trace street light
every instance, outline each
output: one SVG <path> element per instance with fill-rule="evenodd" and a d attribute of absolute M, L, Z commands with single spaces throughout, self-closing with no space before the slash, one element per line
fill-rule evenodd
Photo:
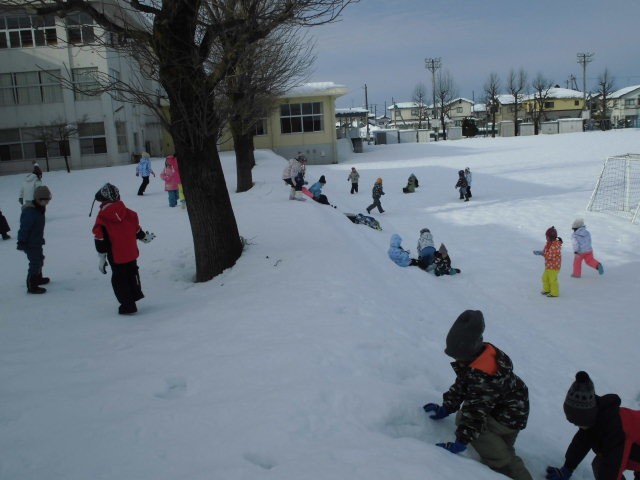
<path fill-rule="evenodd" d="M 436 99 L 435 88 L 435 71 L 441 67 L 441 60 L 440 56 L 435 58 L 425 58 L 425 67 L 431 72 L 432 76 L 432 99 L 433 101 L 432 105 L 432 109 L 434 120 L 436 119 L 436 104 L 435 97 Z"/>

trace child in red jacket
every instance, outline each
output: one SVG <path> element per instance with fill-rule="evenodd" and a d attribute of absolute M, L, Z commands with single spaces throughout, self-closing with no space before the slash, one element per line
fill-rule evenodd
<path fill-rule="evenodd" d="M 118 314 L 132 314 L 137 311 L 136 302 L 144 297 L 141 286 L 137 263 L 139 253 L 136 240 L 148 243 L 155 238 L 155 234 L 142 230 L 139 224 L 137 213 L 127 208 L 120 199 L 119 191 L 114 185 L 107 183 L 95 194 L 95 200 L 101 202 L 99 212 L 92 230 L 95 238 L 95 244 L 99 257 L 99 269 L 101 273 L 106 274 L 106 266 L 110 264 L 112 271 L 111 283 L 116 297 L 120 303 Z"/>
<path fill-rule="evenodd" d="M 553 225 L 545 233 L 547 242 L 543 250 L 534 250 L 533 254 L 543 256 L 545 260 L 545 269 L 542 276 L 542 289 L 541 294 L 550 297 L 558 297 L 559 293 L 558 274 L 561 267 L 561 255 L 562 239 L 557 236 L 557 231 Z"/>
<path fill-rule="evenodd" d="M 576 374 L 575 381 L 571 386 L 567 394 L 563 405 L 566 418 L 571 423 L 579 427 L 566 452 L 564 465 L 560 467 L 547 466 L 546 479 L 551 480 L 567 480 L 591 449 L 596 455 L 591 464 L 595 480 L 619 480 L 624 478 L 623 474 L 624 470 L 633 470 L 635 480 L 640 479 L 640 411 L 620 407 L 621 401 L 618 395 L 610 394 L 599 396 L 595 394 L 593 383 L 586 372 L 581 371 Z"/>

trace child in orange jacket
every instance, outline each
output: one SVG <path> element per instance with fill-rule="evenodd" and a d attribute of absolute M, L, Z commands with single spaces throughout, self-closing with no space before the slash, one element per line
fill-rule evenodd
<path fill-rule="evenodd" d="M 542 275 L 542 289 L 541 294 L 550 297 L 558 297 L 559 293 L 558 274 L 561 267 L 561 255 L 562 239 L 557 236 L 557 231 L 553 225 L 545 233 L 547 242 L 543 250 L 534 250 L 533 254 L 543 256 L 545 260 L 545 269 Z"/>

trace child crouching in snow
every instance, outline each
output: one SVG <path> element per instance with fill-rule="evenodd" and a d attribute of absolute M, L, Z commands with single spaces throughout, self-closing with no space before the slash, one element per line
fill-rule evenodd
<path fill-rule="evenodd" d="M 436 276 L 449 275 L 454 275 L 462 271 L 458 268 L 451 268 L 451 259 L 448 254 L 448 252 L 444 244 L 441 243 L 440 247 L 434 254 L 434 266 L 435 264 L 434 273 Z"/>
<path fill-rule="evenodd" d="M 559 293 L 558 274 L 561 267 L 561 255 L 562 239 L 557 236 L 557 231 L 553 225 L 545 233 L 547 242 L 543 250 L 535 250 L 533 254 L 543 256 L 545 260 L 545 269 L 542 276 L 542 289 L 541 294 L 550 297 L 557 297 Z"/>
<path fill-rule="evenodd" d="M 418 260 L 410 258 L 410 254 L 408 250 L 403 249 L 401 246 L 402 238 L 397 234 L 392 234 L 390 241 L 390 247 L 388 251 L 388 255 L 391 260 L 399 266 L 403 267 L 412 266 L 419 266 Z"/>

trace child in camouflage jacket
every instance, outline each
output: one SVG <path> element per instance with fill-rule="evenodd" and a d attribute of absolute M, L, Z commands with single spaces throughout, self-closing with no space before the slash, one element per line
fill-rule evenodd
<path fill-rule="evenodd" d="M 526 385 L 513 371 L 513 364 L 508 356 L 492 344 L 483 342 L 484 321 L 482 312 L 477 310 L 466 310 L 456 319 L 447 336 L 445 353 L 456 360 L 451 364 L 457 377 L 454 383 L 443 395 L 443 404 L 428 403 L 423 407 L 426 412 L 433 412 L 429 417 L 437 421 L 456 411 L 456 440 L 437 445 L 453 453 L 461 453 L 470 443 L 480 456 L 482 462 L 494 470 L 516 480 L 532 480 L 531 476 L 520 457 L 515 454 L 514 445 L 519 431 L 526 427 L 529 413 L 528 389 Z"/>

